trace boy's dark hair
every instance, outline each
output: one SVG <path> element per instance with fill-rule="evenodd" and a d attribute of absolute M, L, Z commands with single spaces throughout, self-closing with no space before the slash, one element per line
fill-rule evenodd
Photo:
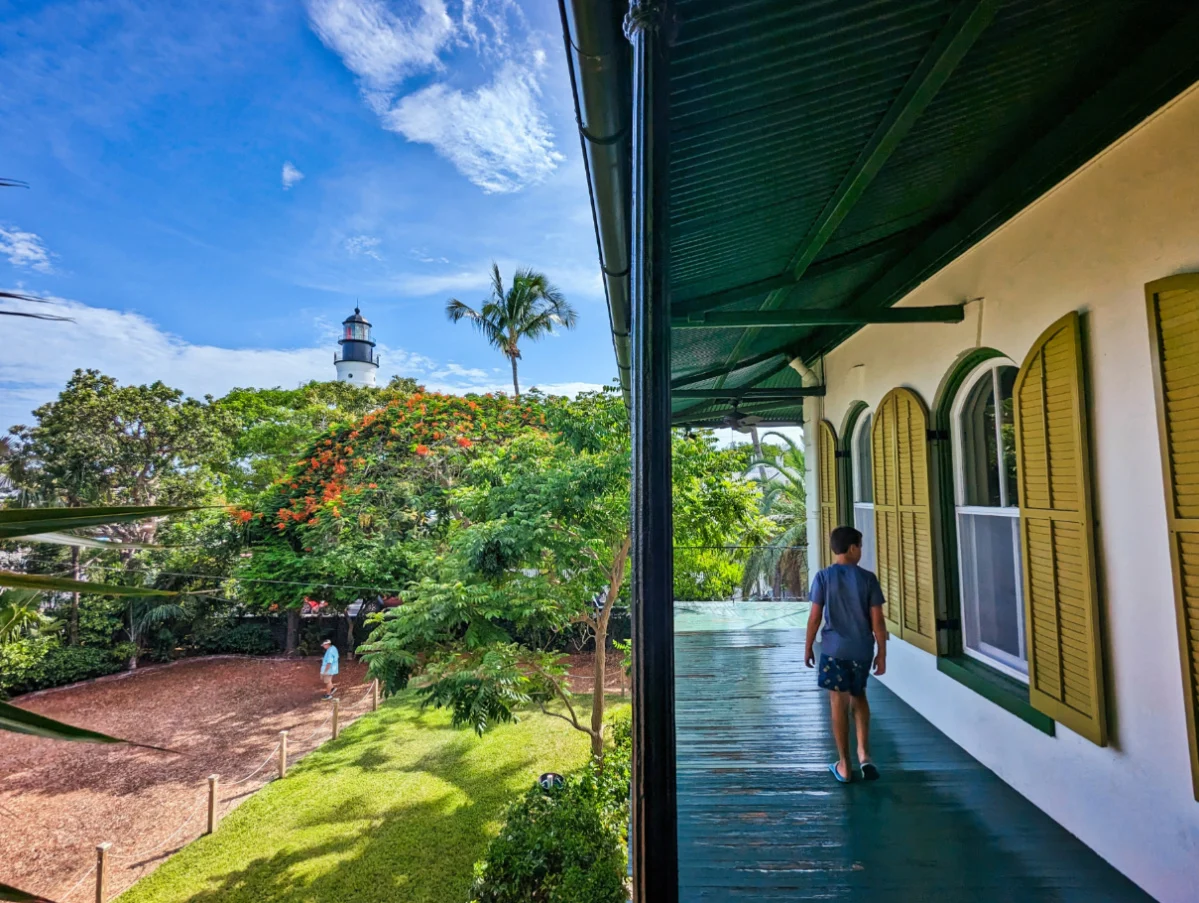
<path fill-rule="evenodd" d="M 855 528 L 847 526 L 841 526 L 836 528 L 831 532 L 830 539 L 831 548 L 834 554 L 846 554 L 852 545 L 860 546 L 862 542 L 862 533 Z"/>

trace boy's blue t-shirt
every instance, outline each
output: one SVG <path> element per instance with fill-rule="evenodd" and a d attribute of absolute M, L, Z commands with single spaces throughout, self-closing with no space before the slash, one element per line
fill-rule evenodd
<path fill-rule="evenodd" d="M 323 656 L 321 674 L 336 675 L 339 673 L 339 652 L 335 646 L 330 646 Z"/>
<path fill-rule="evenodd" d="M 870 609 L 885 604 L 880 584 L 875 574 L 856 565 L 834 564 L 817 573 L 813 581 L 810 594 L 811 603 L 823 605 L 824 626 L 821 635 L 821 653 L 832 658 L 861 661 L 871 661 L 875 650 Z"/>

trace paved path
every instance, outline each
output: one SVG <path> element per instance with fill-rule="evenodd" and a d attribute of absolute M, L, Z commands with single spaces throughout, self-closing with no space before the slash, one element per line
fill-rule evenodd
<path fill-rule="evenodd" d="M 860 903 L 1000 903 L 1088 903 L 1151 900 L 1144 893 L 966 753 L 880 684 L 872 682 L 873 752 L 885 775 L 876 783 L 836 784 L 826 769 L 830 756 L 826 698 L 803 663 L 803 632 L 797 629 L 703 630 L 687 632 L 681 624 L 676 638 L 681 902 L 830 900 Z"/>

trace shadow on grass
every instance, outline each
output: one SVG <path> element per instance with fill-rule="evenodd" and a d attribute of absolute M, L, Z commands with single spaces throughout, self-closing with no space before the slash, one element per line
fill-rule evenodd
<path fill-rule="evenodd" d="M 544 724 L 533 730 L 512 729 L 480 740 L 468 731 L 450 728 L 443 713 L 421 712 L 403 701 L 349 727 L 340 738 L 297 766 L 284 782 L 237 812 L 215 837 L 202 839 L 128 895 L 139 903 L 263 903 L 269 901 L 335 901 L 349 903 L 460 903 L 468 897 L 474 863 L 482 856 L 504 809 L 526 786 L 521 777 L 541 765 L 556 766 L 533 736 L 544 737 Z"/>

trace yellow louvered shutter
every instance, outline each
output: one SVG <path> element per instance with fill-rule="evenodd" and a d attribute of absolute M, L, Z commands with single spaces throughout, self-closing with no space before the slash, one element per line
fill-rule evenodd
<path fill-rule="evenodd" d="M 1030 697 L 1032 706 L 1101 746 L 1107 744 L 1098 598 L 1096 588 L 1087 415 L 1083 383 L 1080 319 L 1073 312 L 1052 325 L 1033 346 L 1020 369 L 1014 386 L 1016 449 Z"/>
<path fill-rule="evenodd" d="M 895 636 L 902 636 L 901 605 L 901 579 L 896 478 L 894 454 L 896 419 L 894 399 L 890 395 L 876 408 L 871 431 L 872 452 L 871 457 L 874 500 L 876 554 L 876 570 L 885 598 L 884 615 L 888 630 Z"/>
<path fill-rule="evenodd" d="M 928 411 L 921 398 L 912 391 L 900 387 L 887 394 L 876 410 L 872 430 L 872 462 L 874 473 L 876 548 L 878 573 L 887 601 L 884 611 L 890 631 L 929 653 L 937 653 L 936 634 L 935 583 L 928 453 Z"/>
<path fill-rule="evenodd" d="M 833 560 L 829 538 L 833 529 L 838 526 L 838 488 L 836 450 L 837 444 L 835 431 L 827 420 L 821 420 L 818 429 L 819 483 L 820 499 L 820 521 L 822 548 L 821 559 L 822 568 L 829 566 Z"/>
<path fill-rule="evenodd" d="M 1146 288 L 1149 311 L 1155 383 L 1176 604 L 1194 797 L 1199 801 L 1199 274 L 1187 274 L 1150 283 Z"/>

